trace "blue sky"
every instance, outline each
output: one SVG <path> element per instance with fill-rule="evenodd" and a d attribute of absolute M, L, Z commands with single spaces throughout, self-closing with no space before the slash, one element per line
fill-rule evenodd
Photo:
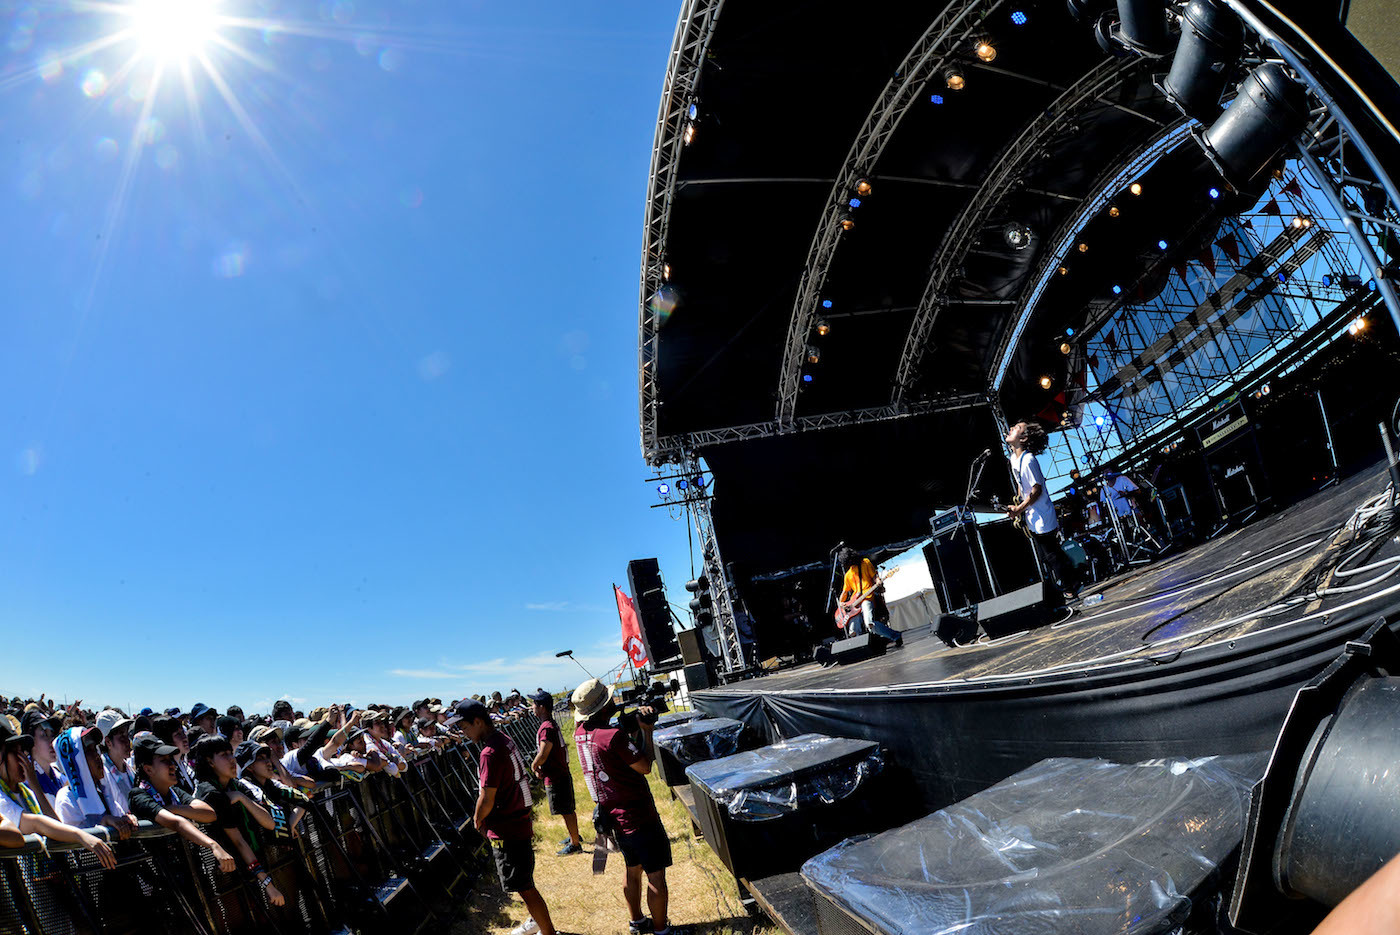
<path fill-rule="evenodd" d="M 0 690 L 150 706 L 352 700 L 360 703 L 576 683 L 580 673 L 552 656 L 566 647 L 604 668 L 622 659 L 610 583 L 624 584 L 628 559 L 658 554 L 675 602 L 690 571 L 684 526 L 657 510 L 638 447 L 635 383 L 638 260 L 650 147 L 676 5 L 612 0 L 608 4 L 220 0 L 218 35 L 201 48 L 217 77 L 143 33 L 76 57 L 64 52 L 135 26 L 127 12 L 3 2 L 0 84 L 0 274 L 6 292 L 0 335 L 0 620 L 9 638 Z"/>

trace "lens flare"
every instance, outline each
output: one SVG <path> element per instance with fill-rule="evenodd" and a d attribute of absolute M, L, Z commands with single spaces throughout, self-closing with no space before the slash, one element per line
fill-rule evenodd
<path fill-rule="evenodd" d="M 145 54 L 161 61 L 181 60 L 197 56 L 208 41 L 215 36 L 219 23 L 214 0 L 135 0 L 130 5 L 131 27 Z"/>

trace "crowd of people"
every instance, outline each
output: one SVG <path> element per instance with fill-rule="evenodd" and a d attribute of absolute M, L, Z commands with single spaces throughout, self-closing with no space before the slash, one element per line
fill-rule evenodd
<path fill-rule="evenodd" d="M 164 710 L 83 709 L 81 700 L 61 708 L 48 699 L 0 698 L 0 849 L 24 847 L 26 834 L 83 847 L 108 870 L 117 865 L 107 838 L 127 839 L 145 819 L 206 850 L 222 872 L 244 871 L 274 907 L 286 902 L 258 858 L 266 843 L 300 837 L 309 797 L 330 783 L 361 780 L 374 772 L 398 777 L 410 758 L 439 747 L 470 741 L 479 753 L 479 779 L 473 824 L 490 844 L 501 887 L 521 898 L 530 914 L 513 935 L 554 934 L 548 906 L 534 882 L 532 779 L 543 783 L 551 813 L 561 817 L 569 834 L 557 854 L 562 857 L 583 853 L 566 742 L 555 719 L 555 698 L 541 688 L 527 698 L 519 692 L 470 697 L 444 705 L 440 698 L 424 698 L 404 706 L 338 704 L 304 713 L 282 699 L 267 714 L 248 715 L 237 705 L 221 711 L 202 703 Z M 670 845 L 646 780 L 653 761 L 649 724 L 631 737 L 611 723 L 618 709 L 607 686 L 592 678 L 574 691 L 575 741 L 586 786 L 596 805 L 595 830 L 615 843 L 625 862 L 624 889 L 631 933 L 670 935 L 665 871 L 671 862 Z M 501 727 L 532 712 L 538 720 L 537 746 L 529 760 Z"/>

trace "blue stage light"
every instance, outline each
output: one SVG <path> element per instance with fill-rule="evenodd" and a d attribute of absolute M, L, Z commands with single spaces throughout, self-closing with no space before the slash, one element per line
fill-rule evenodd
<path fill-rule="evenodd" d="M 822 307 L 828 309 L 832 308 L 833 304 L 832 300 L 828 299 L 824 299 L 822 302 Z"/>
<path fill-rule="evenodd" d="M 688 110 L 688 116 L 690 120 L 694 120 L 697 117 L 698 111 L 697 105 L 694 103 L 690 103 Z"/>
<path fill-rule="evenodd" d="M 1066 336 L 1071 337 L 1075 334 L 1074 328 L 1066 328 L 1065 331 Z"/>
<path fill-rule="evenodd" d="M 670 491 L 670 487 L 669 484 L 663 483 L 658 485 L 657 490 L 658 494 L 664 497 L 669 495 Z"/>
<path fill-rule="evenodd" d="M 1028 17 L 1026 13 L 1020 10 L 1016 10 L 1011 13 L 1010 18 L 1013 24 L 1019 26 L 1025 25 L 1028 21 Z"/>
<path fill-rule="evenodd" d="M 704 488 L 706 484 L 706 481 L 703 475 L 697 475 L 694 482 L 696 487 L 700 488 Z"/>
<path fill-rule="evenodd" d="M 931 103 L 936 105 L 940 105 L 944 103 L 944 97 L 940 94 L 933 94 L 930 99 Z"/>
<path fill-rule="evenodd" d="M 1115 284 L 1111 287 L 1113 294 L 1118 295 L 1122 294 L 1122 286 Z"/>
<path fill-rule="evenodd" d="M 1366 284 L 1367 290 L 1373 292 L 1377 291 L 1377 283 L 1374 278 L 1368 280 Z"/>
<path fill-rule="evenodd" d="M 1105 418 L 1102 416 L 1097 416 L 1095 419 L 1096 426 L 1102 427 L 1105 423 Z"/>
<path fill-rule="evenodd" d="M 855 208 L 860 207 L 862 203 L 860 199 L 854 197 L 850 199 L 848 203 L 850 207 Z"/>
<path fill-rule="evenodd" d="M 1277 274 L 1277 278 L 1280 283 L 1286 283 L 1288 278 L 1287 272 L 1281 270 Z"/>
<path fill-rule="evenodd" d="M 811 374 L 803 374 L 803 383 L 809 383 L 813 381 L 813 378 Z"/>
<path fill-rule="evenodd" d="M 683 491 L 688 488 L 688 484 L 685 479 L 681 479 L 677 481 L 676 486 L 677 490 Z"/>
<path fill-rule="evenodd" d="M 1333 278 L 1331 274 L 1324 274 L 1321 279 L 1321 284 L 1325 287 L 1331 287 L 1333 283 Z"/>
<path fill-rule="evenodd" d="M 1209 196 L 1213 201 L 1219 198 L 1221 194 L 1220 190 L 1216 187 L 1211 187 L 1208 191 Z"/>
<path fill-rule="evenodd" d="M 1165 239 L 1157 241 L 1158 248 L 1163 251 L 1168 250 L 1169 244 Z"/>

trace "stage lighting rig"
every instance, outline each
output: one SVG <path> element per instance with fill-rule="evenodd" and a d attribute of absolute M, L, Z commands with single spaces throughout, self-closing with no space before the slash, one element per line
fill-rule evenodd
<path fill-rule="evenodd" d="M 820 349 L 814 345 L 808 345 L 806 349 L 807 361 L 811 364 L 817 364 L 820 360 Z"/>
<path fill-rule="evenodd" d="M 1096 38 L 1101 48 L 1110 55 L 1121 56 L 1136 54 L 1152 57 L 1164 56 L 1170 49 L 1166 6 L 1163 0 L 1118 0 L 1116 16 L 1111 10 L 1101 15 L 1095 27 Z M 1071 12 L 1088 5 L 1070 2 Z"/>
<path fill-rule="evenodd" d="M 820 336 L 825 337 L 830 333 L 831 327 L 828 321 L 824 319 L 817 319 L 816 324 L 816 333 Z"/>
<path fill-rule="evenodd" d="M 1144 187 L 1138 182 L 1133 182 L 1129 187 L 1130 194 L 1134 196 L 1141 196 Z"/>
<path fill-rule="evenodd" d="M 1268 178 L 1267 171 L 1284 149 L 1306 126 L 1308 116 L 1307 97 L 1302 85 L 1292 79 L 1280 65 L 1270 62 L 1255 68 L 1243 81 L 1231 106 L 1203 133 L 1196 136 L 1209 158 L 1228 183 L 1237 189 L 1263 188 L 1260 182 Z"/>
<path fill-rule="evenodd" d="M 1019 251 L 1028 248 L 1032 241 L 1032 230 L 1025 224 L 1018 221 L 1010 221 L 1002 228 L 1002 237 L 1007 246 Z"/>
<path fill-rule="evenodd" d="M 857 181 L 855 188 L 858 195 L 862 196 L 868 196 L 873 190 L 870 182 L 863 178 Z"/>
<path fill-rule="evenodd" d="M 1216 0 L 1190 0 L 1182 14 L 1182 31 L 1170 71 L 1161 86 L 1168 100 L 1186 115 L 1204 122 L 1214 120 L 1220 112 L 1220 100 L 1227 81 L 1241 54 L 1243 35 L 1242 23 L 1236 15 Z"/>
<path fill-rule="evenodd" d="M 966 79 L 963 71 L 960 66 L 954 64 L 948 66 L 944 72 L 945 85 L 951 90 L 958 91 L 965 89 Z"/>
<path fill-rule="evenodd" d="M 995 47 L 988 38 L 983 38 L 977 42 L 974 48 L 974 52 L 978 59 L 985 63 L 991 63 L 997 56 L 997 51 Z"/>

